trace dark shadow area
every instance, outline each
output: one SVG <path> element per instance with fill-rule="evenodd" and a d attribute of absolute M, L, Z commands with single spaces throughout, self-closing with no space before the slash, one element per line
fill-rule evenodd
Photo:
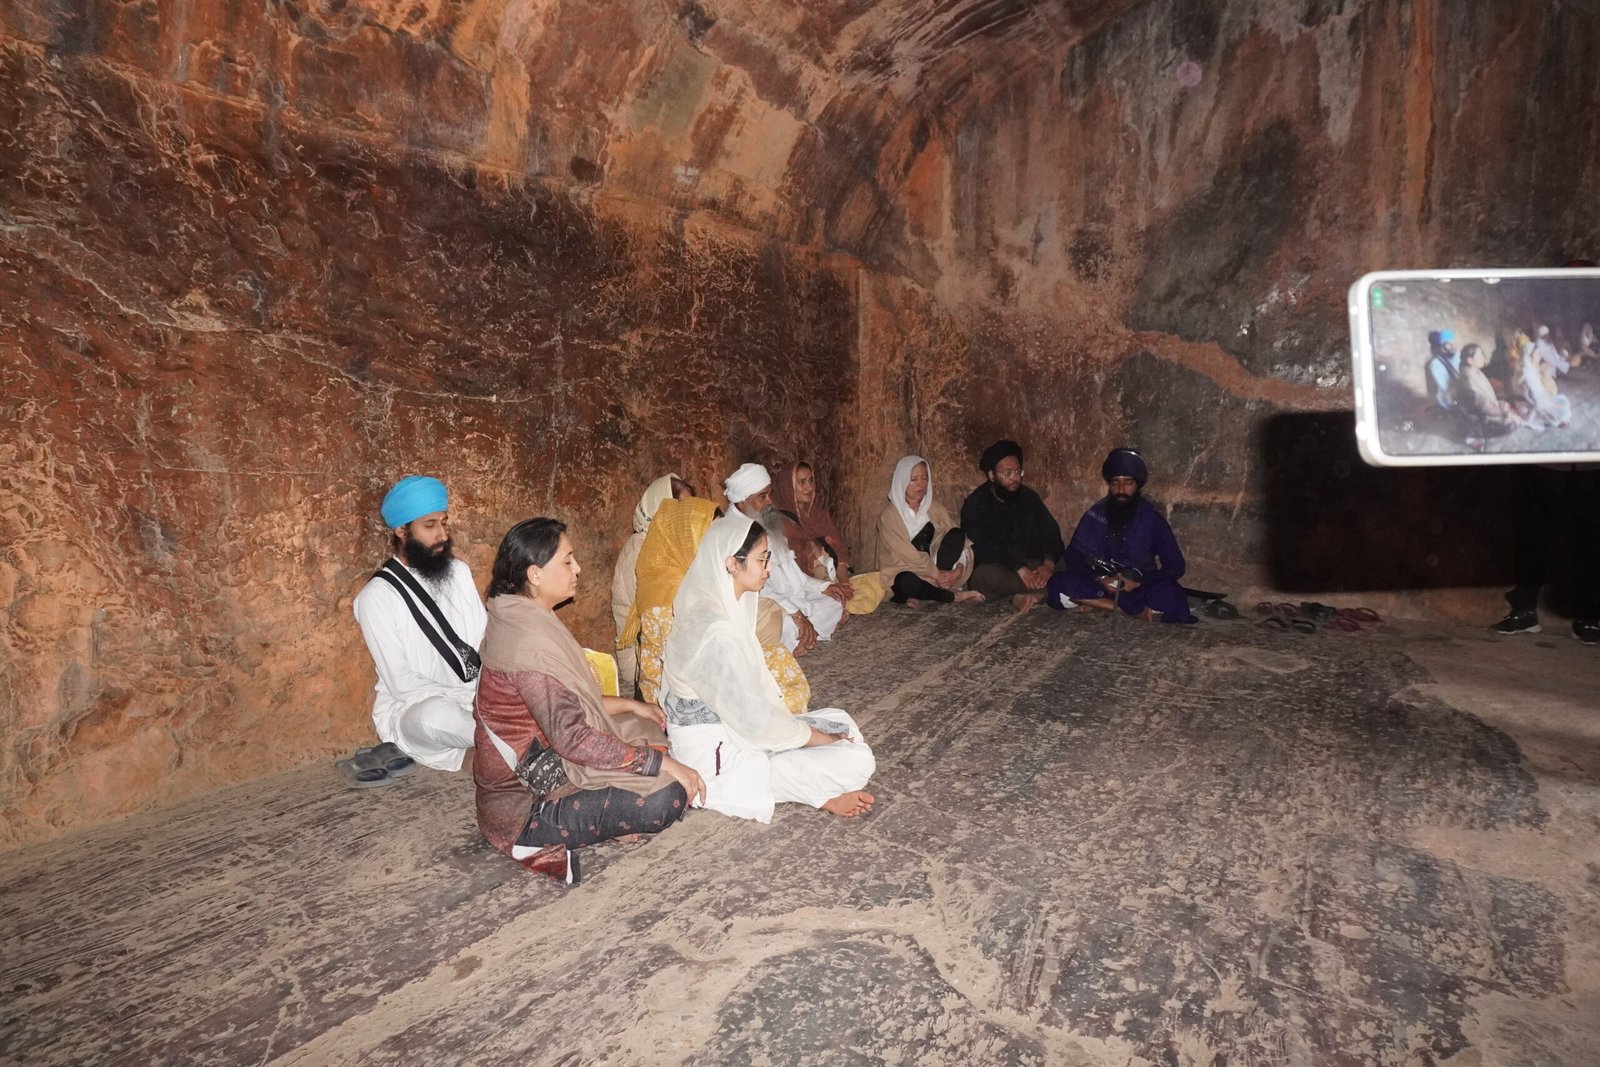
<path fill-rule="evenodd" d="M 1376 468 L 1365 464 L 1357 450 L 1352 412 L 1282 414 L 1263 421 L 1256 430 L 1256 452 L 1262 473 L 1262 526 L 1269 573 L 1274 588 L 1287 592 L 1403 590 L 1510 585 L 1512 578 L 1511 475 L 1506 467 Z"/>

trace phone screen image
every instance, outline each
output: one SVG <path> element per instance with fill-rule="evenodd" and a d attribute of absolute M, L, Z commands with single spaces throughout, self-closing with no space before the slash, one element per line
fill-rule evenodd
<path fill-rule="evenodd" d="M 1350 289 L 1358 442 L 1368 462 L 1385 465 L 1600 461 L 1600 270 L 1521 271 L 1381 272 L 1365 276 Z"/>

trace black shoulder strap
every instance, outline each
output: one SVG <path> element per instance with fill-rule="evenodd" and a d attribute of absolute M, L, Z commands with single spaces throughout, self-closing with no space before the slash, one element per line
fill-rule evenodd
<path fill-rule="evenodd" d="M 477 677 L 481 662 L 474 649 L 459 638 L 432 597 L 415 577 L 392 557 L 373 576 L 386 581 L 400 593 L 416 623 L 453 671 L 464 683 Z M 433 616 L 431 622 L 422 612 L 419 603 Z"/>

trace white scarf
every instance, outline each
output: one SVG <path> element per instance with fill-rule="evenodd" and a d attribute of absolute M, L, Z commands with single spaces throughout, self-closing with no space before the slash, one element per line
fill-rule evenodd
<path fill-rule="evenodd" d="M 736 510 L 712 523 L 704 535 L 674 600 L 674 621 L 664 648 L 664 679 L 670 692 L 687 699 L 703 699 L 713 691 L 746 693 L 752 705 L 766 704 L 790 719 L 780 689 L 768 669 L 756 632 L 758 595 L 755 591 L 737 595 L 725 560 L 741 549 L 753 520 Z M 705 655 L 712 637 L 725 639 L 721 647 L 735 647 L 737 656 Z M 722 715 L 726 725 L 735 726 L 728 715 Z"/>
<path fill-rule="evenodd" d="M 661 504 L 673 496 L 672 481 L 679 476 L 674 473 L 670 473 L 650 483 L 633 512 L 633 532 L 642 534 L 646 532 L 650 523 Z"/>
<path fill-rule="evenodd" d="M 929 511 L 934 496 L 931 474 L 931 464 L 920 456 L 908 455 L 898 461 L 891 480 L 888 498 L 895 507 L 905 525 L 908 537 L 914 538 L 929 522 Z M 918 464 L 927 465 L 929 474 L 927 490 L 917 509 L 913 511 L 907 504 L 906 493 L 910 479 Z"/>

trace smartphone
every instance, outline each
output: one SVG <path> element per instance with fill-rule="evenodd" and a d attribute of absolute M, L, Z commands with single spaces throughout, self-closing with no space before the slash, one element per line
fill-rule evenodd
<path fill-rule="evenodd" d="M 1362 276 L 1349 291 L 1357 443 L 1364 460 L 1376 466 L 1430 466 L 1536 463 L 1600 463 L 1600 269 L 1379 271 Z"/>

